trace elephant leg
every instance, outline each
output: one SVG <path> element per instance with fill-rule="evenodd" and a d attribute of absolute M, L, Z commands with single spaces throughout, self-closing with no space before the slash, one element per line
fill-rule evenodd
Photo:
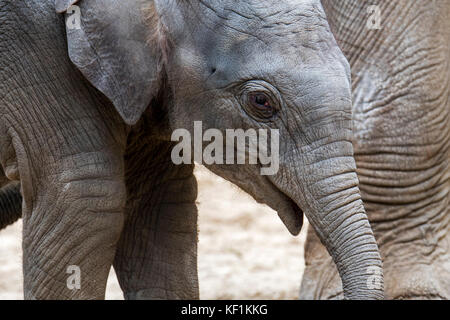
<path fill-rule="evenodd" d="M 124 177 L 124 157 L 127 135 L 127 128 L 109 101 L 89 84 L 69 60 L 64 30 L 64 19 L 54 13 L 54 1 L 27 1 L 1 2 L 0 23 L 5 26 L 0 34 L 0 47 L 10 50 L 0 50 L 0 61 L 7 61 L 8 67 L 0 73 L 0 162 L 8 180 L 20 180 L 23 198 L 23 254 L 24 294 L 26 299 L 100 299 L 104 297 L 106 282 L 115 254 L 115 247 L 119 239 L 124 220 L 123 211 L 126 201 L 126 191 Z"/>
<path fill-rule="evenodd" d="M 65 118 L 59 122 L 60 127 L 56 137 L 49 135 L 53 130 L 40 128 L 41 135 L 31 146 L 28 141 L 21 143 L 20 134 L 14 137 L 24 193 L 25 205 L 23 209 L 23 254 L 24 294 L 26 299 L 104 299 L 107 278 L 114 258 L 116 245 L 120 237 L 124 219 L 123 212 L 126 201 L 126 190 L 124 178 L 124 156 L 125 142 L 121 148 L 111 134 L 113 130 L 97 117 L 88 117 L 80 110 L 73 110 L 72 119 Z"/>
<path fill-rule="evenodd" d="M 127 133 L 125 127 L 111 105 L 99 93 L 77 81 L 73 83 L 67 83 L 61 78 L 62 87 L 55 82 L 47 82 L 42 89 L 46 99 L 57 99 L 52 110 L 44 100 L 22 112 L 27 107 L 19 106 L 9 113 L 5 120 L 9 125 L 8 133 L 16 158 L 1 162 L 9 176 L 20 176 L 23 196 L 23 255 L 24 295 L 26 299 L 104 299 L 107 278 L 114 258 L 116 245 L 120 237 L 124 219 L 123 212 L 126 201 L 126 191 L 124 175 L 124 157 Z M 63 92 L 54 94 L 47 86 L 55 86 Z M 76 88 L 66 93 L 64 88 Z"/>
<path fill-rule="evenodd" d="M 45 180 L 35 189 L 37 195 L 31 206 L 24 215 L 23 248 L 24 291 L 26 299 L 104 299 L 106 282 L 114 257 L 116 244 L 123 226 L 123 209 L 125 202 L 125 186 L 121 178 L 121 167 L 120 160 L 102 152 L 75 155 L 73 159 L 76 163 L 62 169 L 57 173 L 58 177 Z"/>
<path fill-rule="evenodd" d="M 117 250 L 114 265 L 118 278 L 126 299 L 199 299 L 199 293 L 197 269 L 197 210 L 195 202 L 197 195 L 197 184 L 193 172 L 193 165 L 174 166 L 170 157 L 172 147 L 170 143 L 166 143 L 156 146 L 139 141 L 138 147 L 134 146 L 127 152 L 126 163 L 126 176 L 128 195 L 126 210 L 126 220 L 123 232 Z"/>

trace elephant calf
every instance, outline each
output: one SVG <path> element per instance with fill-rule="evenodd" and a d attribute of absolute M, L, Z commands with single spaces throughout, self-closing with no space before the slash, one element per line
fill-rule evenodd
<path fill-rule="evenodd" d="M 378 299 L 384 297 L 380 255 L 361 200 L 352 145 L 350 68 L 331 33 L 320 0 L 209 1 L 115 0 L 0 0 L 0 66 L 0 137 L 1 163 L 9 180 L 20 180 L 23 194 L 23 254 L 25 299 L 67 298 L 78 299 L 99 299 L 104 297 L 107 276 L 113 263 L 126 298 L 198 298 L 197 257 L 197 187 L 192 164 L 175 165 L 171 159 L 171 132 L 182 127 L 192 133 L 194 121 L 201 121 L 205 130 L 214 128 L 224 132 L 228 129 L 279 130 L 279 170 L 273 175 L 260 175 L 261 164 L 209 164 L 211 170 L 239 186 L 257 200 L 274 208 L 290 232 L 298 235 L 305 214 L 336 263 L 347 299 Z M 81 286 L 67 286 L 67 270 L 80 270 Z M 71 19 L 65 39 L 62 17 L 55 14 L 55 10 Z M 380 275 L 377 287 L 370 285 L 374 269 Z M 79 26 L 72 21 L 79 15 Z"/>

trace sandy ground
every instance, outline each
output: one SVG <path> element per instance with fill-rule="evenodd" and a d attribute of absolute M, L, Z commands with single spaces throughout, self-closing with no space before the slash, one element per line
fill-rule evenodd
<path fill-rule="evenodd" d="M 304 266 L 303 249 L 306 228 L 304 227 L 299 237 L 294 237 L 289 234 L 274 211 L 263 205 L 258 204 L 249 196 L 228 182 L 212 174 L 202 167 L 197 167 L 196 172 L 199 183 L 199 274 L 201 299 L 293 299 L 297 297 Z M 22 299 L 21 242 L 21 223 L 19 222 L 0 232 L 0 299 Z M 122 299 L 122 294 L 113 271 L 111 271 L 106 295 L 106 299 Z"/>

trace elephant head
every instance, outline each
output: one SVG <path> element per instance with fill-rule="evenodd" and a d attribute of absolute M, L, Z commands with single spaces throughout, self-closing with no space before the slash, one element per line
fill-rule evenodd
<path fill-rule="evenodd" d="M 110 99 L 126 123 L 133 126 L 148 108 L 154 108 L 164 96 L 165 104 L 150 112 L 156 117 L 160 112 L 167 123 L 167 134 L 160 134 L 169 140 L 172 130 L 183 128 L 193 132 L 193 121 L 201 121 L 204 129 L 216 128 L 223 132 L 229 129 L 277 129 L 279 134 L 279 169 L 273 175 L 261 175 L 261 164 L 232 165 L 213 163 L 207 165 L 211 170 L 242 188 L 256 199 L 275 209 L 290 232 L 295 235 L 300 232 L 304 213 L 335 261 L 341 276 L 346 298 L 373 299 L 383 297 L 382 275 L 378 286 L 370 286 L 373 269 L 381 271 L 381 259 L 361 199 L 352 148 L 351 95 L 349 65 L 334 40 L 319 0 L 295 1 L 227 1 L 138 0 L 120 1 L 94 0 L 70 1 L 56 0 L 57 11 L 66 12 L 74 2 L 79 7 L 66 13 L 69 56 L 72 61 L 92 84 Z M 79 29 L 73 21 L 78 13 L 80 20 Z"/>

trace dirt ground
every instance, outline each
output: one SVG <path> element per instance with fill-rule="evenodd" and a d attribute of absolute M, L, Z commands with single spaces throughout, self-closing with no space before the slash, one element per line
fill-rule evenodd
<path fill-rule="evenodd" d="M 304 227 L 300 236 L 294 237 L 290 235 L 274 211 L 263 205 L 258 204 L 246 194 L 228 182 L 212 174 L 202 167 L 196 167 L 196 173 L 199 183 L 199 267 L 200 294 L 202 299 L 293 299 L 297 298 L 304 267 L 303 250 L 306 228 Z M 21 223 L 19 222 L 0 232 L 0 299 L 22 299 L 21 244 Z M 106 299 L 123 299 L 122 294 L 113 271 L 111 271 L 106 295 Z"/>

